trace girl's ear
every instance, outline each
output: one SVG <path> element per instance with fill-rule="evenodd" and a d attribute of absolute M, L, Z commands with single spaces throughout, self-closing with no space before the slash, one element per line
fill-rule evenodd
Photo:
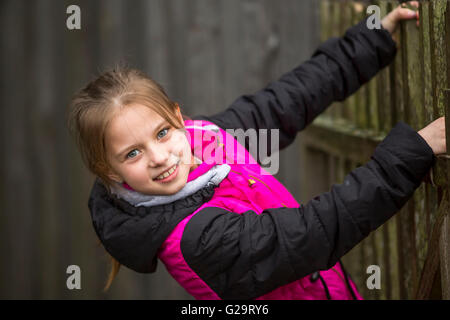
<path fill-rule="evenodd" d="M 123 183 L 124 181 L 120 176 L 114 173 L 111 172 L 107 174 L 108 178 L 110 178 L 110 179 L 119 183 Z"/>

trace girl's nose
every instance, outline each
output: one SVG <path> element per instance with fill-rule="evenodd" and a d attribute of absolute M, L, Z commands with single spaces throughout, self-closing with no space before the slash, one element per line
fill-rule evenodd
<path fill-rule="evenodd" d="M 169 152 L 163 148 L 153 148 L 149 153 L 149 166 L 154 167 L 162 166 L 166 165 L 169 157 Z"/>

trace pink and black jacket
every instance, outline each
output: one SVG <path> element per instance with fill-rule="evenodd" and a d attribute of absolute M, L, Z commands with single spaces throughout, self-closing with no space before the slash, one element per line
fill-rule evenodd
<path fill-rule="evenodd" d="M 255 94 L 240 97 L 226 111 L 210 116 L 198 116 L 184 122 L 189 135 L 192 151 L 203 163 L 189 174 L 188 183 L 218 165 L 228 165 L 230 170 L 219 184 L 207 184 L 194 193 L 173 202 L 150 206 L 135 206 L 109 193 L 98 180 L 94 184 L 89 201 L 94 228 L 105 248 L 120 263 L 137 272 L 148 273 L 155 271 L 158 258 L 162 261 L 171 275 L 196 299 L 362 299 L 354 284 L 340 263 L 340 258 L 391 217 L 407 202 L 433 164 L 434 158 L 432 150 L 417 132 L 400 121 L 377 147 L 370 161 L 347 175 L 342 184 L 332 186 L 330 191 L 319 195 L 307 203 L 300 205 L 283 185 L 270 175 L 248 151 L 248 141 L 242 145 L 225 129 L 269 129 L 279 129 L 279 148 L 284 148 L 294 140 L 297 133 L 310 123 L 334 101 L 342 101 L 392 61 L 396 53 L 396 47 L 389 33 L 385 29 L 370 30 L 365 27 L 366 19 L 349 29 L 342 38 L 333 38 L 322 44 L 309 60 Z M 272 150 L 270 135 L 267 139 L 267 150 Z"/>

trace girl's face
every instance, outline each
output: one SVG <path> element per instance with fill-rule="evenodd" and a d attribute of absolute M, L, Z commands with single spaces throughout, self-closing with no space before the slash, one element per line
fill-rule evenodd
<path fill-rule="evenodd" d="M 192 154 L 190 145 L 183 130 L 172 127 L 165 119 L 149 108 L 139 104 L 134 104 L 124 108 L 116 114 L 106 128 L 105 137 L 105 142 L 108 161 L 113 171 L 107 176 L 118 182 L 125 182 L 136 191 L 150 195 L 169 195 L 178 192 L 186 184 L 189 172 L 193 170 L 197 165 Z M 183 124 L 182 116 L 178 108 L 177 115 Z"/>

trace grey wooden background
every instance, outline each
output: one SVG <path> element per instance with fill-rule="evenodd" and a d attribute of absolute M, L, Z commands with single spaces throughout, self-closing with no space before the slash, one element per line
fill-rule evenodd
<path fill-rule="evenodd" d="M 93 178 L 84 167 L 65 126 L 65 110 L 72 94 L 100 72 L 120 61 L 145 71 L 164 86 L 171 97 L 180 103 L 185 115 L 210 114 L 222 110 L 241 94 L 252 93 L 308 58 L 319 43 L 318 1 L 310 0 L 155 0 L 141 1 L 105 0 L 101 1 L 1 0 L 0 5 L 0 68 L 1 72 L 0 145 L 3 152 L 0 158 L 0 299 L 91 299 L 168 299 L 191 298 L 167 274 L 162 263 L 155 275 L 142 275 L 122 268 L 108 293 L 101 293 L 109 268 L 109 262 L 97 241 L 89 216 L 87 201 Z M 296 143 L 281 153 L 281 170 L 277 176 L 300 201 L 298 139 Z M 70 31 L 66 27 L 66 7 L 75 3 L 81 7 L 81 30 Z M 66 289 L 66 267 L 73 264 L 81 266 L 81 290 Z"/>

